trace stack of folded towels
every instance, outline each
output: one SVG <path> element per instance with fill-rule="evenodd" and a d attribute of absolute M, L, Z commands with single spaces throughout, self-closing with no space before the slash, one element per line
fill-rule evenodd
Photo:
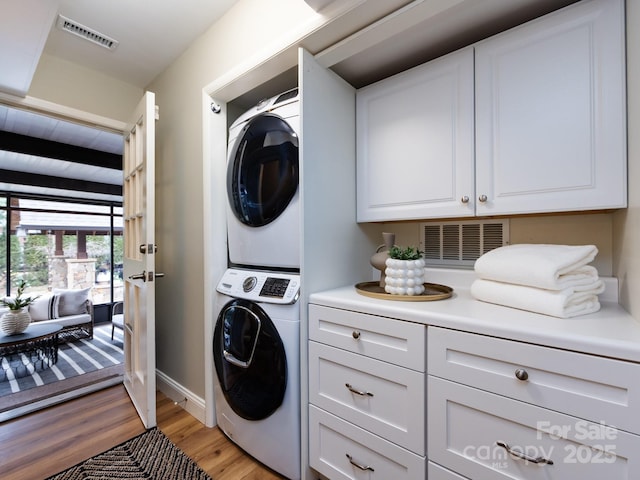
<path fill-rule="evenodd" d="M 471 295 L 478 300 L 557 317 L 567 318 L 598 311 L 600 307 L 597 295 L 604 291 L 604 283 L 599 277 L 596 267 L 588 265 L 598 253 L 597 247 L 590 245 L 577 246 L 542 244 L 517 244 L 497 248 L 483 255 L 476 261 L 474 269 L 478 278 L 471 285 Z"/>

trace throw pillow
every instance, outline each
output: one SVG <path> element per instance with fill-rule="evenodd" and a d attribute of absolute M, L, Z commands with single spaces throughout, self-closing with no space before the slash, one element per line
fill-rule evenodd
<path fill-rule="evenodd" d="M 61 317 L 72 315 L 87 314 L 86 302 L 89 298 L 90 286 L 89 288 L 74 290 L 54 289 L 53 293 L 59 295 L 58 316 Z"/>
<path fill-rule="evenodd" d="M 58 318 L 58 296 L 50 293 L 39 296 L 28 308 L 32 321 L 40 321 Z"/>

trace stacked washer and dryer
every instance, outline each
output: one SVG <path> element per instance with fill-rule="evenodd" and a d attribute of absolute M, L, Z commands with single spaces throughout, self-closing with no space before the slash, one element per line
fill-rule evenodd
<path fill-rule="evenodd" d="M 298 90 L 294 89 L 261 102 L 241 116 L 231 125 L 229 132 L 226 187 L 228 200 L 227 219 L 229 265 L 216 289 L 226 297 L 218 311 L 213 340 L 215 405 L 218 425 L 228 437 L 256 459 L 288 478 L 295 480 L 301 477 L 300 454 L 300 308 L 297 302 L 300 288 L 300 248 L 298 135 L 300 123 Z"/>

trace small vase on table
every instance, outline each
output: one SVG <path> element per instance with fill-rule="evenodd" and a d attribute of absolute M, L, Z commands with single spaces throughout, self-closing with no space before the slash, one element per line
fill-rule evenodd
<path fill-rule="evenodd" d="M 385 277 L 386 261 L 389 257 L 389 252 L 394 245 L 395 241 L 395 234 L 386 232 L 382 234 L 384 243 L 378 247 L 375 254 L 371 256 L 370 264 L 376 269 L 380 271 L 380 278 L 379 285 L 383 290 L 386 284 Z"/>
<path fill-rule="evenodd" d="M 395 247 L 390 250 L 390 257 L 386 261 L 386 281 L 385 292 L 394 295 L 420 295 L 425 291 L 424 282 L 424 268 L 425 264 L 421 252 L 410 247 L 403 249 Z"/>

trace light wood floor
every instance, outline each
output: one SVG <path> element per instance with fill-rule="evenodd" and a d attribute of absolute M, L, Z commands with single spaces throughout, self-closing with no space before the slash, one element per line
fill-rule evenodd
<path fill-rule="evenodd" d="M 0 424 L 0 479 L 5 480 L 41 480 L 121 443 L 143 432 L 143 427 L 123 386 L 119 385 Z M 218 428 L 208 428 L 162 394 L 158 392 L 157 403 L 157 426 L 183 451 L 215 480 L 280 480 L 284 478 L 271 471 L 246 454 L 226 438 Z"/>

